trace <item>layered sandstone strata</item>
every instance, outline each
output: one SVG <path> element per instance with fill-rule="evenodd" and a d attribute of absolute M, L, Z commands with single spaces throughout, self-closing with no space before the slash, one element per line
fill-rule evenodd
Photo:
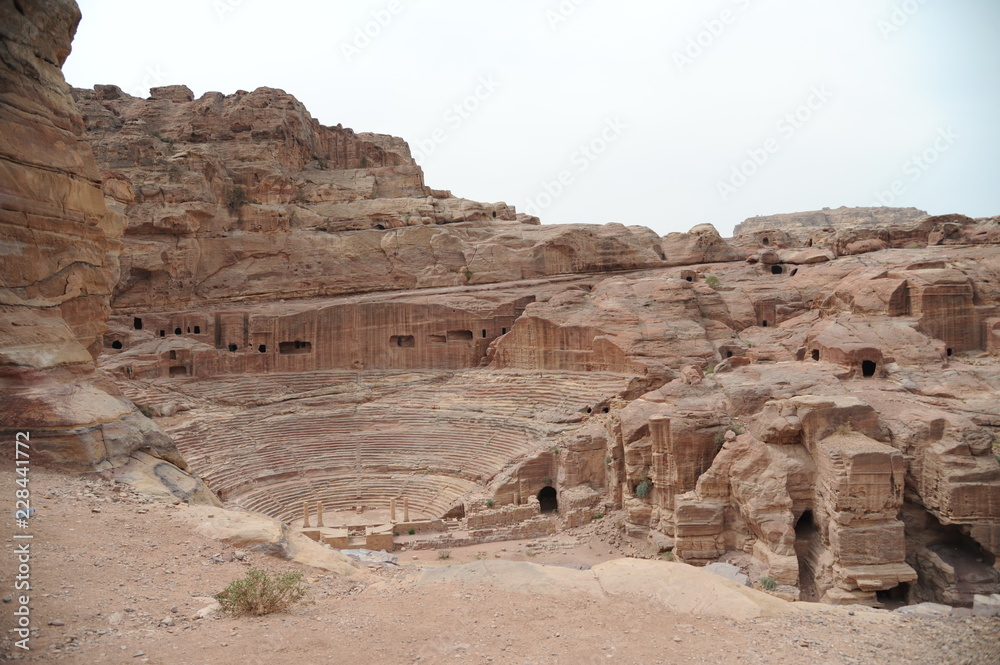
<path fill-rule="evenodd" d="M 115 308 L 139 311 L 168 306 L 180 308 L 250 299 L 328 296 L 369 291 L 487 283 L 559 274 L 637 268 L 664 262 L 660 239 L 646 228 L 581 226 L 544 227 L 503 203 L 485 204 L 454 197 L 448 192 L 429 188 L 403 139 L 320 125 L 293 96 L 269 87 L 230 95 L 210 92 L 197 99 L 183 85 L 152 89 L 149 100 L 130 97 L 114 86 L 99 86 L 94 90 L 75 90 L 98 160 L 107 172 L 108 185 L 127 203 L 126 249 L 114 301 Z"/>
<path fill-rule="evenodd" d="M 185 465 L 170 439 L 123 397 L 113 382 L 95 372 L 94 361 L 102 348 L 111 295 L 119 275 L 120 238 L 126 223 L 119 191 L 103 178 L 88 144 L 82 140 L 84 124 L 60 72 L 81 14 L 72 1 L 25 1 L 0 3 L 0 240 L 5 257 L 0 262 L 0 394 L 5 438 L 20 430 L 29 433 L 33 460 L 83 470 L 121 466 L 140 451 L 151 454 L 158 474 L 187 477 L 173 465 Z M 204 497 L 203 487 L 193 479 L 183 498 Z"/>
<path fill-rule="evenodd" d="M 117 386 L 156 416 L 190 463 L 228 503 L 290 521 L 306 501 L 322 501 L 329 511 L 386 508 L 403 499 L 420 518 L 463 520 L 471 539 L 528 530 L 578 525 L 610 510 L 624 510 L 626 533 L 695 564 L 724 558 L 741 564 L 754 580 L 771 577 L 787 595 L 842 603 L 929 599 L 960 604 L 1000 586 L 1000 468 L 991 445 L 1000 426 L 1000 223 L 955 215 L 933 218 L 914 210 L 859 209 L 747 221 L 734 239 L 723 239 L 709 224 L 660 238 L 648 229 L 615 225 L 542 226 L 505 205 L 476 203 L 427 186 L 403 139 L 320 125 L 296 99 L 277 89 L 195 96 L 184 86 L 159 87 L 143 100 L 110 86 L 74 91 L 83 119 L 68 100 L 59 72 L 77 16 L 67 3 L 52 13 L 25 2 L 3 6 L 5 71 L 2 231 L 17 258 L 4 264 L 4 399 L 18 426 L 31 426 L 48 458 L 83 468 L 112 466 L 127 458 L 185 498 L 201 491 L 199 484 L 156 457 L 179 460 L 170 440 L 119 395 Z M 102 171 L 78 143 L 84 125 Z M 93 373 L 97 353 L 114 383 Z"/>

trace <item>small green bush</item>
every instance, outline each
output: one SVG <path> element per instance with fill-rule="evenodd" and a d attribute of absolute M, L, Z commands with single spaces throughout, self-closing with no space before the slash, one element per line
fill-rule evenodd
<path fill-rule="evenodd" d="M 139 406 L 138 409 L 142 415 L 148 418 L 152 418 L 153 414 L 152 410 L 146 406 Z"/>
<path fill-rule="evenodd" d="M 236 212 L 249 202 L 244 189 L 240 185 L 228 190 L 226 194 L 226 200 L 227 206 L 231 212 Z"/>
<path fill-rule="evenodd" d="M 845 436 L 853 433 L 853 426 L 849 423 L 843 423 L 838 425 L 836 429 L 836 434 Z"/>
<path fill-rule="evenodd" d="M 635 491 L 635 496 L 641 499 L 647 497 L 652 487 L 652 483 L 647 479 L 642 481 L 636 486 Z"/>
<path fill-rule="evenodd" d="M 367 168 L 369 164 L 367 157 L 363 156 L 360 161 L 360 164 L 361 168 Z"/>
<path fill-rule="evenodd" d="M 774 578 L 770 576 L 761 577 L 759 581 L 762 589 L 766 591 L 775 591 L 777 588 L 777 584 Z"/>
<path fill-rule="evenodd" d="M 493 499 L 487 499 L 486 504 L 487 507 L 491 508 L 493 507 L 495 502 L 494 501 Z"/>
<path fill-rule="evenodd" d="M 303 598 L 308 588 L 301 583 L 302 573 L 288 573 L 271 575 L 258 569 L 250 569 L 244 578 L 234 580 L 221 592 L 215 596 L 224 612 L 237 616 L 259 616 L 283 610 Z"/>
<path fill-rule="evenodd" d="M 602 512 L 598 512 L 594 514 L 593 519 L 594 520 L 598 520 L 603 518 L 604 516 Z"/>
<path fill-rule="evenodd" d="M 416 534 L 416 530 L 414 528 L 410 528 L 408 532 L 409 535 L 414 535 Z"/>
<path fill-rule="evenodd" d="M 465 277 L 470 280 L 473 276 L 473 272 L 469 269 L 467 269 L 464 273 Z"/>
<path fill-rule="evenodd" d="M 718 289 L 721 283 L 719 278 L 714 275 L 708 275 L 705 280 L 706 285 L 713 289 Z"/>
<path fill-rule="evenodd" d="M 671 551 L 667 551 L 660 554 L 660 558 L 666 561 L 670 561 L 671 562 L 675 560 L 675 554 Z"/>

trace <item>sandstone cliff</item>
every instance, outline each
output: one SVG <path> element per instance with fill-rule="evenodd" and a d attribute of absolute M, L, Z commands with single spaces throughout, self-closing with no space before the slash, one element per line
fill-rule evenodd
<path fill-rule="evenodd" d="M 827 228 L 842 230 L 862 228 L 877 228 L 895 225 L 911 225 L 928 217 L 927 212 L 913 208 L 889 208 L 885 207 L 863 208 L 853 208 L 842 206 L 836 209 L 825 208 L 821 211 L 782 214 L 752 217 L 734 227 L 734 236 L 747 235 L 775 229 L 790 233 L 803 232 L 809 233 Z"/>
<path fill-rule="evenodd" d="M 75 90 L 99 162 L 106 171 L 108 186 L 128 204 L 121 280 L 113 302 L 118 309 L 178 307 L 237 300 L 340 295 L 368 291 L 477 284 L 558 274 L 636 268 L 663 262 L 659 238 L 646 230 L 620 227 L 543 227 L 504 203 L 481 204 L 428 188 L 403 139 L 320 125 L 294 97 L 269 87 L 235 94 L 206 93 L 197 100 L 185 86 L 155 87 L 149 100 L 130 97 L 114 86 L 98 86 L 96 90 Z"/>
<path fill-rule="evenodd" d="M 321 125 L 290 95 L 272 88 L 195 97 L 183 85 L 153 89 L 149 99 L 132 98 L 113 85 L 75 91 L 80 116 L 58 71 L 79 16 L 72 3 L 0 2 L 3 30 L 0 232 L 9 257 L 1 268 L 0 388 L 11 429 L 30 428 L 38 455 L 77 469 L 110 468 L 123 480 L 155 474 L 177 497 L 201 494 L 200 482 L 162 461 L 182 463 L 168 432 L 190 465 L 227 502 L 291 522 L 306 499 L 339 511 L 390 508 L 400 499 L 431 524 L 449 518 L 473 540 L 548 533 L 621 510 L 623 535 L 689 562 L 733 561 L 756 580 L 770 578 L 787 597 L 876 604 L 901 599 L 970 604 L 973 594 L 1000 590 L 1000 465 L 993 444 L 1000 429 L 1000 221 L 887 210 L 846 210 L 748 221 L 731 240 L 706 225 L 663 237 L 641 227 L 540 224 L 505 205 L 476 203 L 428 188 L 403 139 Z M 158 426 L 142 417 L 120 391 L 155 415 Z"/>
<path fill-rule="evenodd" d="M 3 415 L 3 437 L 11 440 L 17 430 L 30 434 L 32 460 L 85 470 L 123 465 L 140 451 L 149 453 L 182 476 L 171 464 L 184 465 L 173 444 L 160 428 L 140 414 L 110 380 L 95 372 L 94 360 L 102 349 L 112 290 L 118 281 L 121 234 L 126 224 L 122 204 L 113 188 L 102 190 L 103 179 L 87 143 L 81 140 L 84 125 L 60 72 L 81 14 L 72 1 L 39 1 L 0 2 L 0 223 L 0 239 L 5 257 L 0 264 L 0 393 Z M 192 496 L 202 490 L 195 481 Z"/>

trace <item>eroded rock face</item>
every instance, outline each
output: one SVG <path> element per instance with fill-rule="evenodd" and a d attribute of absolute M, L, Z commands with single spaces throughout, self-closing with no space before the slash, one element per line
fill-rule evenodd
<path fill-rule="evenodd" d="M 370 291 L 486 283 L 568 273 L 629 269 L 663 263 L 660 239 L 649 230 L 618 225 L 543 227 L 503 203 L 481 204 L 428 188 L 403 139 L 320 125 L 294 96 L 269 87 L 227 95 L 207 93 L 197 100 L 182 86 L 155 89 L 149 100 L 131 97 L 112 85 L 75 91 L 99 162 L 107 173 L 108 186 L 127 202 L 128 221 L 120 282 L 113 298 L 116 308 L 137 311 L 168 306 L 179 308 L 237 300 L 329 296 Z"/>
<path fill-rule="evenodd" d="M 60 72 L 81 14 L 72 1 L 40 2 L 28 0 L 0 3 L 0 213 L 0 239 L 5 257 L 0 262 L 0 386 L 4 432 L 25 431 L 31 436 L 32 460 L 86 471 L 124 463 L 138 449 L 183 467 L 183 461 L 162 429 L 138 413 L 112 382 L 95 372 L 94 360 L 102 348 L 112 291 L 117 281 L 127 193 L 101 175 L 88 144 L 82 140 L 84 124 Z"/>
<path fill-rule="evenodd" d="M 734 230 L 734 237 L 753 236 L 766 245 L 787 242 L 788 234 L 809 233 L 826 229 L 841 231 L 862 228 L 877 228 L 895 225 L 909 225 L 929 217 L 927 212 L 913 208 L 851 208 L 843 207 L 806 212 L 753 217 L 736 226 Z"/>
<path fill-rule="evenodd" d="M 383 509 L 403 498 L 415 515 L 435 520 L 473 515 L 477 533 L 528 522 L 554 528 L 543 514 L 554 513 L 566 528 L 620 508 L 625 532 L 696 564 L 736 556 L 751 581 L 769 577 L 788 595 L 846 604 L 900 598 L 969 604 L 973 595 L 1000 591 L 1000 468 L 993 445 L 1000 423 L 1000 231 L 996 220 L 928 216 L 917 210 L 857 209 L 749 220 L 728 240 L 707 224 L 661 238 L 647 229 L 614 224 L 542 226 L 505 205 L 472 202 L 427 186 L 403 139 L 320 125 L 293 96 L 271 88 L 195 97 L 185 86 L 164 86 L 137 100 L 111 84 L 74 92 L 84 115 L 78 115 L 58 71 L 79 15 L 71 3 L 1 3 L 3 34 L 0 231 L 12 258 L 1 265 L 0 385 L 10 428 L 30 428 L 38 456 L 78 469 L 102 469 L 131 482 L 156 474 L 171 495 L 212 501 L 198 475 L 227 503 L 291 521 L 305 501 L 322 501 L 329 510 Z M 164 431 L 139 414 L 123 393 L 160 418 Z M 85 125 L 101 170 L 80 141 Z"/>

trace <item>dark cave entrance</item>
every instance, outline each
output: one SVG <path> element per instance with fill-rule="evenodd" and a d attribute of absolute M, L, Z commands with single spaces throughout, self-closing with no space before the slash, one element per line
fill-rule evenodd
<path fill-rule="evenodd" d="M 553 513 L 558 511 L 558 502 L 556 489 L 550 486 L 546 486 L 540 490 L 537 496 L 542 514 L 543 513 Z"/>
<path fill-rule="evenodd" d="M 795 543 L 794 547 L 799 566 L 799 586 L 801 593 L 800 600 L 814 602 L 819 600 L 815 582 L 815 564 L 822 552 L 822 544 L 819 532 L 816 526 L 812 510 L 805 510 L 795 524 Z"/>
<path fill-rule="evenodd" d="M 890 589 L 876 590 L 876 599 L 882 604 L 885 609 L 895 609 L 909 604 L 910 588 L 910 584 L 906 583 L 899 583 L 897 586 Z"/>
<path fill-rule="evenodd" d="M 868 378 L 874 377 L 877 369 L 877 363 L 869 360 L 862 361 L 862 371 L 863 377 Z"/>
<path fill-rule="evenodd" d="M 797 521 L 795 526 L 796 540 L 809 538 L 813 536 L 816 530 L 813 512 L 810 510 L 805 510 Z"/>

